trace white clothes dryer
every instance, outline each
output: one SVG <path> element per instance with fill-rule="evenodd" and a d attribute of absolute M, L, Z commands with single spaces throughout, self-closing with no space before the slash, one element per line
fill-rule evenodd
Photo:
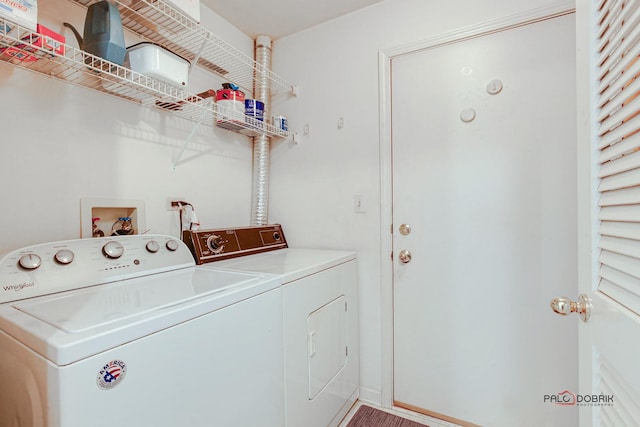
<path fill-rule="evenodd" d="M 4 427 L 150 427 L 259 426 L 282 427 L 284 423 L 283 343 L 281 281 L 279 276 L 195 268 L 192 255 L 184 244 L 168 236 L 144 235 L 64 241 L 31 246 L 10 253 L 0 259 L 0 425 Z"/>
<path fill-rule="evenodd" d="M 357 258 L 355 252 L 318 249 L 288 248 L 281 225 L 264 226 L 184 232 L 184 240 L 193 252 L 197 262 L 215 270 L 278 275 L 282 282 L 283 320 L 284 324 L 285 399 L 286 427 L 336 427 L 359 397 L 359 362 Z"/>

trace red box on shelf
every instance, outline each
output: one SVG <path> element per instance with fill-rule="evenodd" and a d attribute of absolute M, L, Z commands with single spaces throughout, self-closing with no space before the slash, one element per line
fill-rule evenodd
<path fill-rule="evenodd" d="M 65 47 L 64 45 L 66 41 L 65 37 L 60 34 L 55 32 L 44 26 L 38 23 L 36 33 L 43 35 L 49 38 L 32 36 L 33 38 L 32 44 L 47 50 L 50 50 L 60 55 L 64 55 L 65 51 Z"/>
<path fill-rule="evenodd" d="M 48 50 L 60 55 L 64 55 L 65 51 L 65 37 L 55 32 L 40 24 L 37 24 L 36 32 L 23 37 L 21 40 L 30 44 L 22 43 L 2 49 L 2 55 L 7 55 L 17 60 L 24 62 L 30 62 L 37 61 L 39 57 L 29 54 L 38 51 L 38 48 Z"/>

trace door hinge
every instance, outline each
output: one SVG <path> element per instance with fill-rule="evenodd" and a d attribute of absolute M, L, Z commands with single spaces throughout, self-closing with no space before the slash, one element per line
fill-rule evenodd
<path fill-rule="evenodd" d="M 348 356 L 348 346 L 346 346 L 345 349 L 345 355 Z"/>
<path fill-rule="evenodd" d="M 345 308 L 345 312 L 349 311 L 348 310 L 348 305 L 347 301 L 345 301 L 344 308 Z"/>
<path fill-rule="evenodd" d="M 390 259 L 392 262 L 394 258 L 393 254 L 393 250 L 390 254 Z"/>

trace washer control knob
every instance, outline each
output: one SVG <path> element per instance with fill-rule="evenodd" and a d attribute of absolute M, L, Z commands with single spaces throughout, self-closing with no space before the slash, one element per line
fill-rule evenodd
<path fill-rule="evenodd" d="M 147 251 L 151 253 L 157 253 L 160 248 L 160 246 L 157 241 L 153 240 L 149 240 L 151 241 L 147 242 L 146 247 Z"/>
<path fill-rule="evenodd" d="M 55 261 L 61 264 L 66 265 L 71 263 L 74 259 L 74 254 L 71 250 L 65 249 L 60 249 L 54 256 Z"/>
<path fill-rule="evenodd" d="M 171 239 L 167 241 L 165 247 L 170 251 L 174 251 L 178 250 L 179 246 L 178 241 L 174 240 L 175 239 Z"/>
<path fill-rule="evenodd" d="M 123 255 L 124 251 L 124 246 L 120 243 L 116 241 L 109 241 L 102 247 L 103 254 L 108 258 L 115 259 L 119 258 Z"/>
<path fill-rule="evenodd" d="M 21 267 L 29 270 L 33 270 L 38 268 L 41 264 L 41 260 L 40 256 L 32 253 L 28 253 L 20 257 L 18 262 Z"/>
<path fill-rule="evenodd" d="M 218 254 L 222 252 L 224 248 L 224 243 L 222 237 L 214 234 L 210 236 L 207 240 L 207 245 L 211 251 L 215 254 Z"/>

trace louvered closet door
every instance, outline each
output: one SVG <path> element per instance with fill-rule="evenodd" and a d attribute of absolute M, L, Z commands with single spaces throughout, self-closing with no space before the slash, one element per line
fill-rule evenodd
<path fill-rule="evenodd" d="M 580 394 L 577 399 L 580 410 L 581 426 L 640 426 L 640 96 L 640 1 L 636 0 L 577 1 L 579 23 L 578 40 L 583 40 L 584 52 L 578 63 L 579 102 L 589 120 L 579 121 L 580 154 L 582 191 L 580 201 L 580 232 L 581 288 L 593 301 L 593 315 L 580 327 Z M 591 40 L 590 48 L 586 49 L 587 40 Z"/>

